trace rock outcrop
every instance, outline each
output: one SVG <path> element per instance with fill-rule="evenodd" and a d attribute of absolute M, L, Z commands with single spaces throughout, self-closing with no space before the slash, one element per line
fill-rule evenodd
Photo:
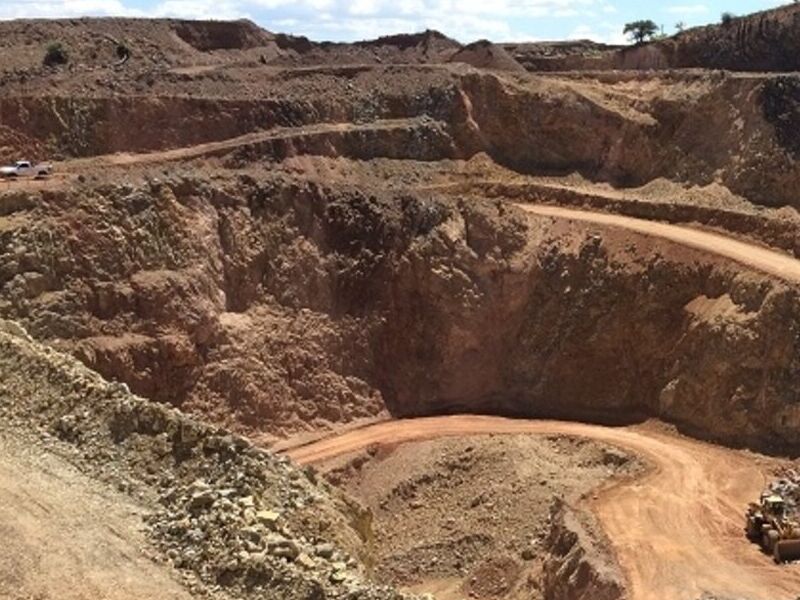
<path fill-rule="evenodd" d="M 502 202 L 382 193 L 293 182 L 275 177 L 258 180 L 245 178 L 222 185 L 192 178 L 135 188 L 122 186 L 44 193 L 18 206 L 10 226 L 0 234 L 0 314 L 21 320 L 37 338 L 50 339 L 108 377 L 128 383 L 134 391 L 244 430 L 279 435 L 389 413 L 404 416 L 460 411 L 625 422 L 656 415 L 702 437 L 765 449 L 800 448 L 796 385 L 800 359 L 794 328 L 800 320 L 800 304 L 795 288 L 758 274 L 741 274 L 739 266 L 666 242 L 603 228 L 577 229 L 529 216 Z"/>
<path fill-rule="evenodd" d="M 560 500 L 551 509 L 551 531 L 547 541 L 548 554 L 543 564 L 543 595 L 545 600 L 622 600 L 629 597 L 625 586 L 624 577 L 606 547 L 597 538 L 597 534 L 587 527 L 587 516 L 580 516 Z"/>

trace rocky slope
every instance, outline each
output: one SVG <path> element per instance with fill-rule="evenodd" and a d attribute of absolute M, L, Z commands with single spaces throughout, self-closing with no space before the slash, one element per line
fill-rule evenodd
<path fill-rule="evenodd" d="M 413 589 L 437 591 L 442 597 L 501 598 L 508 600 L 551 600 L 574 597 L 574 587 L 585 586 L 584 592 L 606 585 L 599 576 L 584 578 L 582 572 L 596 564 L 613 564 L 613 560 L 603 554 L 596 531 L 581 529 L 577 538 L 575 517 L 559 498 L 576 504 L 607 480 L 639 472 L 640 464 L 620 450 L 580 439 L 557 436 L 472 436 L 451 440 L 433 440 L 372 449 L 319 465 L 322 475 L 364 502 L 373 512 L 375 571 L 382 580 Z M 618 576 L 617 595 L 621 596 L 625 587 Z"/>
<path fill-rule="evenodd" d="M 375 587 L 365 581 L 362 559 L 368 559 L 369 517 L 364 509 L 317 479 L 312 471 L 300 471 L 283 460 L 220 428 L 189 419 L 176 411 L 131 395 L 122 384 L 109 384 L 72 358 L 35 343 L 15 324 L 0 320 L 0 368 L 4 374 L 0 389 L 0 410 L 4 436 L 19 436 L 33 446 L 46 442 L 48 451 L 63 455 L 97 482 L 97 489 L 112 485 L 133 498 L 144 508 L 153 559 L 177 569 L 193 592 L 224 598 L 275 597 L 290 599 L 328 598 L 397 599 L 405 598 L 388 588 Z"/>
<path fill-rule="evenodd" d="M 668 419 L 704 437 L 768 448 L 799 447 L 795 383 L 799 360 L 793 326 L 799 319 L 795 289 L 690 250 L 640 236 L 592 227 L 584 230 L 528 216 L 507 205 L 466 197 L 459 201 L 427 194 L 387 194 L 371 188 L 325 187 L 274 174 L 265 178 L 209 181 L 188 179 L 131 186 L 84 187 L 78 190 L 6 197 L 0 248 L 1 314 L 23 321 L 35 336 L 51 340 L 109 377 L 127 382 L 137 393 L 195 411 L 240 428 L 277 435 L 382 414 L 415 415 L 458 410 L 623 421 L 651 415 Z"/>

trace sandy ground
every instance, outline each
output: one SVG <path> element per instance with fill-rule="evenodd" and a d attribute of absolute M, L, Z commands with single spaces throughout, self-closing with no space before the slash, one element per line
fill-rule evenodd
<path fill-rule="evenodd" d="M 146 555 L 147 542 L 142 531 L 142 509 L 132 504 L 129 499 L 90 480 L 65 461 L 50 453 L 43 452 L 34 444 L 27 444 L 3 434 L 0 441 L 0 598 L 11 600 L 187 600 L 191 598 L 168 567 L 155 564 Z"/>
<path fill-rule="evenodd" d="M 645 427 L 615 428 L 551 421 L 529 421 L 477 416 L 452 416 L 385 422 L 291 450 L 288 455 L 302 463 L 315 463 L 374 445 L 393 444 L 440 437 L 480 434 L 562 434 L 589 438 L 621 447 L 645 458 L 653 466 L 643 477 L 611 486 L 585 502 L 602 524 L 612 543 L 613 549 L 628 578 L 633 600 L 694 600 L 707 592 L 722 596 L 760 600 L 794 600 L 800 588 L 800 565 L 777 566 L 745 539 L 742 529 L 742 512 L 747 503 L 758 497 L 770 469 L 770 460 L 749 453 L 727 449 Z"/>

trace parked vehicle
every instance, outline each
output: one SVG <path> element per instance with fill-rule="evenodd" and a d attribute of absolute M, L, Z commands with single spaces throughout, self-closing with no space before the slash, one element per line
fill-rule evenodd
<path fill-rule="evenodd" d="M 48 176 L 52 171 L 52 165 L 48 163 L 44 163 L 34 164 L 28 161 L 17 161 L 13 165 L 0 167 L 0 177 L 8 179 L 12 179 L 22 177 L 29 177 L 42 178 Z"/>

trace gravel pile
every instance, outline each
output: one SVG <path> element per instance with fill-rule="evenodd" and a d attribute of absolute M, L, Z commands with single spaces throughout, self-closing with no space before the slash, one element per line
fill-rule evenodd
<path fill-rule="evenodd" d="M 800 514 L 800 471 L 793 469 L 786 469 L 780 478 L 770 483 L 765 491 L 768 493 L 777 495 L 783 498 L 789 511 L 796 514 Z"/>
<path fill-rule="evenodd" d="M 248 440 L 186 417 L 180 412 L 131 395 L 124 385 L 109 383 L 71 357 L 33 342 L 16 324 L 0 321 L 0 422 L 66 455 L 85 472 L 131 495 L 151 510 L 146 518 L 155 560 L 167 561 L 181 571 L 189 588 L 197 594 L 226 598 L 337 599 L 396 599 L 409 598 L 391 589 L 375 586 L 365 580 L 366 543 L 371 534 L 369 514 L 359 505 L 316 478 L 314 471 L 295 468 L 288 460 L 251 445 Z"/>

